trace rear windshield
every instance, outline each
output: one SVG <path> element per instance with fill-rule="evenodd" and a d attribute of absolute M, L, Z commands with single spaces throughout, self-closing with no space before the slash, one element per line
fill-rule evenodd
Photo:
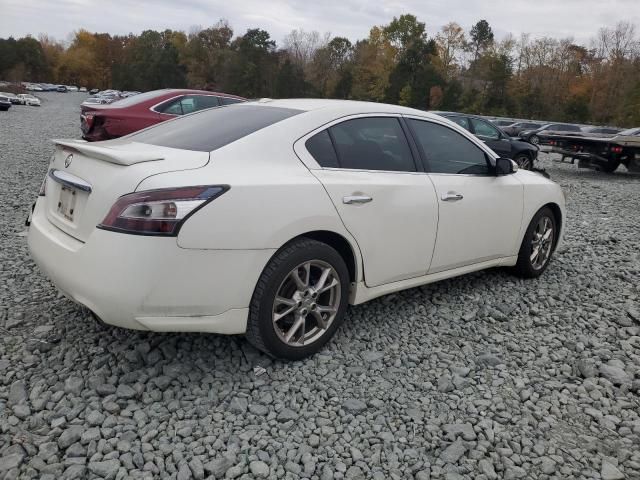
<path fill-rule="evenodd" d="M 132 141 L 167 147 L 187 150 L 209 152 L 222 147 L 259 130 L 303 112 L 302 110 L 265 106 L 250 105 L 245 103 L 208 109 L 166 122 L 140 132 L 125 137 L 128 141 Z"/>

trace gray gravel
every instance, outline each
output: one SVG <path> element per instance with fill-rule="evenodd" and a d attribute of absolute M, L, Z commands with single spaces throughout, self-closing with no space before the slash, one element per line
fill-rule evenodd
<path fill-rule="evenodd" d="M 238 337 L 191 334 L 158 334 L 127 331 L 98 323 L 90 313 L 60 296 L 37 270 L 27 255 L 23 222 L 43 177 L 52 149 L 49 138 L 78 136 L 80 94 L 43 94 L 42 108 L 18 107 L 0 115 L 0 478 L 156 478 L 417 479 L 582 478 L 605 479 L 640 479 L 640 178 L 621 172 L 610 176 L 544 160 L 548 170 L 567 192 L 569 213 L 566 243 L 541 280 L 521 281 L 498 269 L 388 296 L 349 310 L 345 325 L 323 353 L 299 363 L 272 362 Z"/>

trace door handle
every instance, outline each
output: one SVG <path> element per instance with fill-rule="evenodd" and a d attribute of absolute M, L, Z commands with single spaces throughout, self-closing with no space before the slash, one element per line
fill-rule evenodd
<path fill-rule="evenodd" d="M 363 195 L 353 195 L 351 196 L 344 196 L 343 199 L 343 203 L 346 204 L 363 204 L 371 202 L 373 200 L 372 197 L 367 196 Z"/>
<path fill-rule="evenodd" d="M 447 192 L 440 197 L 444 201 L 458 201 L 463 199 L 464 198 L 462 194 L 455 192 Z"/>

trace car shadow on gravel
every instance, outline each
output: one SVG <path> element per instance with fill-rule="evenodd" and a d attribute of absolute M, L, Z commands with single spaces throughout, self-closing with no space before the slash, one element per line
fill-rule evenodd
<path fill-rule="evenodd" d="M 372 348 L 383 348 L 395 342 L 408 341 L 416 337 L 415 330 L 429 329 L 432 342 L 438 342 L 439 328 L 446 327 L 447 322 L 466 324 L 476 319 L 492 315 L 491 320 L 507 321 L 509 315 L 527 312 L 520 304 L 521 299 L 514 287 L 523 281 L 511 275 L 507 268 L 494 268 L 387 295 L 357 306 L 350 306 L 343 324 L 319 355 L 350 358 Z M 64 298 L 58 298 L 51 309 L 65 312 L 51 325 L 38 325 L 22 335 L 30 348 L 44 355 L 60 343 L 78 347 L 89 344 L 103 356 L 110 355 L 126 369 L 137 368 L 158 360 L 156 352 L 161 352 L 163 362 L 181 361 L 188 371 L 190 365 L 202 368 L 204 361 L 209 368 L 230 368 L 236 374 L 238 365 L 242 365 L 241 371 L 250 372 L 255 367 L 275 366 L 298 362 L 275 361 L 255 348 L 241 335 L 223 335 L 204 333 L 151 332 L 126 329 L 106 324 L 89 310 Z M 544 278 L 527 281 L 533 289 L 544 282 Z M 34 305 L 34 315 L 41 308 Z M 420 336 L 423 342 L 425 333 L 421 331 Z M 75 320 L 69 323 L 68 316 Z"/>

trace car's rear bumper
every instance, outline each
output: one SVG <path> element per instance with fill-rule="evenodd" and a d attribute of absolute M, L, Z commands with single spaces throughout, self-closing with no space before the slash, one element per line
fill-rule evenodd
<path fill-rule="evenodd" d="M 34 209 L 28 236 L 29 251 L 36 264 L 66 296 L 90 309 L 105 323 L 131 329 L 161 331 L 193 331 L 232 334 L 245 333 L 249 303 L 258 278 L 274 250 L 205 250 L 185 249 L 178 246 L 175 238 L 164 238 L 122 234 L 96 229 L 85 244 L 66 234 L 48 221 L 41 198 Z"/>

